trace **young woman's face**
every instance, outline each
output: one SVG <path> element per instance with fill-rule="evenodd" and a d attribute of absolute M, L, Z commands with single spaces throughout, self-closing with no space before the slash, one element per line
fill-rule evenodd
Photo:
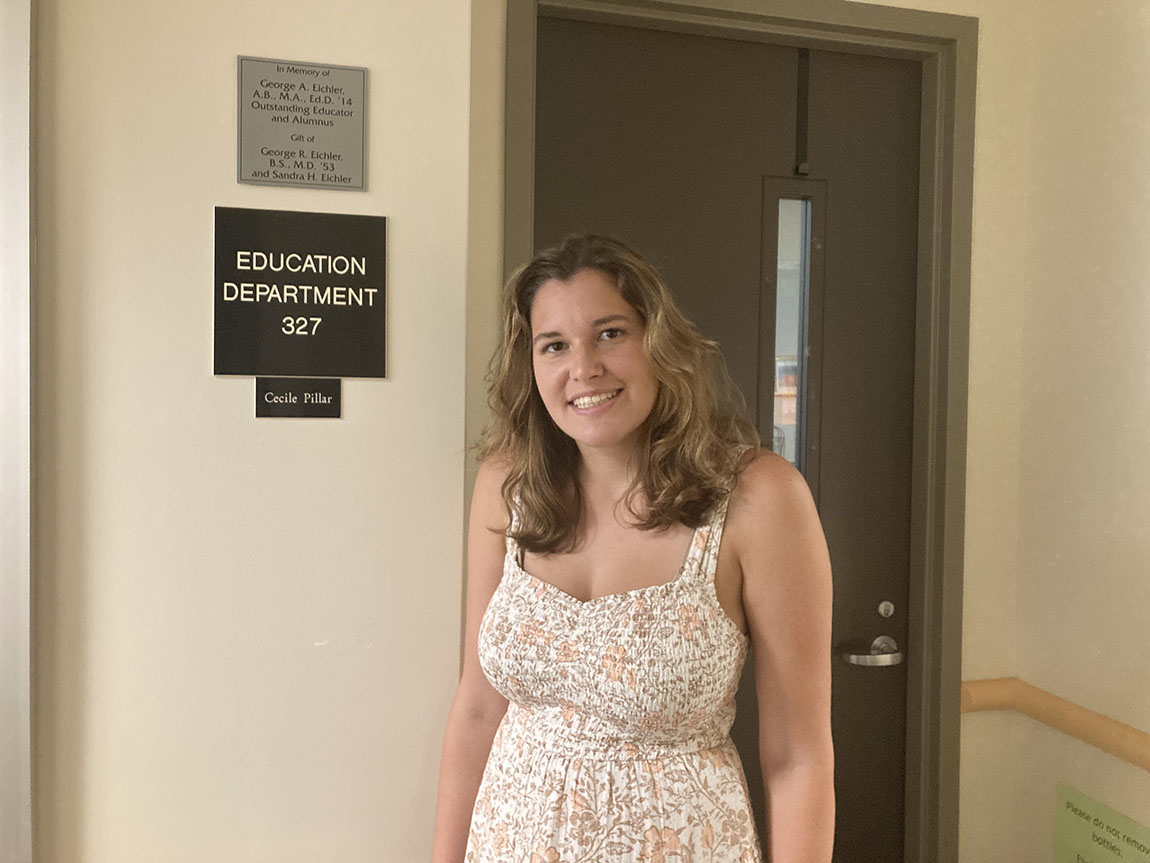
<path fill-rule="evenodd" d="M 537 290 L 530 313 L 534 378 L 544 403 L 555 424 L 584 451 L 589 448 L 613 448 L 628 454 L 638 444 L 640 431 L 653 408 L 659 387 L 644 344 L 645 326 L 639 314 L 622 296 L 611 278 L 598 270 L 588 269 L 578 271 L 569 281 L 549 280 Z"/>

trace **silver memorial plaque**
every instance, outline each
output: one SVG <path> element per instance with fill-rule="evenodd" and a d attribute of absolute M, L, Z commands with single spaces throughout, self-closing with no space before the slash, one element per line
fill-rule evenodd
<path fill-rule="evenodd" d="M 366 106 L 367 68 L 329 65 L 239 56 L 238 77 L 238 182 L 296 187 L 365 190 Z"/>

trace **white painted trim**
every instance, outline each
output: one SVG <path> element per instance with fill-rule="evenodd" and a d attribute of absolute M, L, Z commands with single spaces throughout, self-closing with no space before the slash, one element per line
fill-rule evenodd
<path fill-rule="evenodd" d="M 31 863 L 31 680 L 30 676 L 31 498 L 31 216 L 31 125 L 32 105 L 31 72 L 31 0 L 4 0 L 0 13 L 0 137 L 0 415 L 0 661 L 0 858 L 7 863 Z"/>

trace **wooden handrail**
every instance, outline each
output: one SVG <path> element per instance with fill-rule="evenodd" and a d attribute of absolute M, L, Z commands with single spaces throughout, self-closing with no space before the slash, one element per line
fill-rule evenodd
<path fill-rule="evenodd" d="M 961 688 L 961 709 L 962 713 L 983 711 L 1012 710 L 1092 745 L 1150 772 L 1150 734 L 1059 697 L 1016 678 L 990 679 L 963 681 Z"/>

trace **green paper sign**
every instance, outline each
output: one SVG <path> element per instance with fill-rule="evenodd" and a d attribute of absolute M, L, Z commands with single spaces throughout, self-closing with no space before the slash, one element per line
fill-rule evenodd
<path fill-rule="evenodd" d="M 1150 863 L 1150 829 L 1145 826 L 1066 785 L 1059 785 L 1054 824 L 1054 863 Z"/>

